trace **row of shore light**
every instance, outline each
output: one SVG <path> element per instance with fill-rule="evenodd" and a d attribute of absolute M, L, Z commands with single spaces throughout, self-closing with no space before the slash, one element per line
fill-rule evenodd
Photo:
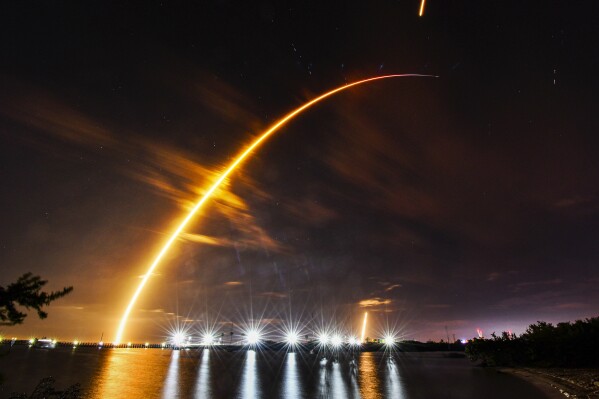
<path fill-rule="evenodd" d="M 325 347 L 339 348 L 345 345 L 352 347 L 359 347 L 363 342 L 354 336 L 346 336 L 334 333 L 334 334 L 323 332 L 317 335 L 316 343 L 320 346 Z M 191 345 L 191 337 L 180 331 L 172 334 L 168 342 L 162 342 L 161 347 L 169 345 L 176 347 L 182 347 Z M 258 346 L 264 342 L 264 336 L 259 330 L 253 329 L 249 329 L 243 333 L 243 344 L 250 346 Z M 300 333 L 294 331 L 290 331 L 285 334 L 283 342 L 288 346 L 293 347 L 301 345 Z M 216 333 L 204 333 L 199 343 L 200 346 L 209 346 L 222 344 Z M 382 343 L 388 346 L 392 346 L 396 344 L 397 340 L 392 334 L 388 334 L 382 339 Z"/>
<path fill-rule="evenodd" d="M 222 339 L 224 333 L 219 336 L 213 331 L 205 331 L 202 335 L 200 341 L 192 342 L 192 336 L 185 330 L 175 330 L 170 333 L 170 336 L 167 342 L 162 342 L 161 347 L 164 348 L 168 346 L 178 348 L 192 346 L 206 346 L 219 345 L 223 344 Z M 352 335 L 344 335 L 334 332 L 324 330 L 316 333 L 316 342 L 320 347 L 327 348 L 340 348 L 345 345 L 352 347 L 359 347 L 362 343 L 366 342 L 364 338 L 367 319 L 367 311 L 364 315 L 361 340 Z M 254 327 L 249 327 L 243 333 L 243 344 L 250 346 L 258 346 L 264 342 L 265 338 L 262 330 Z M 283 342 L 289 347 L 295 347 L 301 345 L 300 332 L 293 328 L 287 328 L 283 335 Z M 379 342 L 387 346 L 392 346 L 396 344 L 395 334 L 391 332 L 387 332 Z M 58 343 L 56 340 L 43 339 L 44 343 L 54 346 Z M 76 340 L 72 342 L 75 349 L 80 343 Z M 30 345 L 35 344 L 36 340 L 33 338 L 29 340 Z M 104 342 L 100 341 L 98 345 L 100 348 L 104 346 Z M 132 343 L 128 342 L 125 347 L 132 347 Z M 149 347 L 151 343 L 145 342 L 144 346 Z M 0 342 L 4 339 L 0 335 Z"/>
<path fill-rule="evenodd" d="M 316 342 L 319 346 L 324 347 L 340 348 L 345 345 L 352 347 L 358 347 L 363 344 L 356 336 L 343 336 L 339 334 L 331 334 L 324 332 L 317 336 Z M 192 337 L 182 332 L 176 332 L 171 334 L 169 340 L 160 344 L 164 348 L 168 346 L 177 347 L 196 346 L 191 342 Z M 252 329 L 244 333 L 243 344 L 249 346 L 260 346 L 264 341 L 264 336 L 260 331 Z M 199 342 L 199 346 L 210 346 L 223 344 L 215 333 L 205 333 Z M 286 333 L 283 342 L 290 347 L 295 347 L 301 345 L 300 334 L 293 331 Z M 389 347 L 395 345 L 397 341 L 394 336 L 388 334 L 381 342 Z M 35 344 L 36 339 L 32 338 L 28 340 L 30 345 Z M 78 346 L 80 342 L 76 340 L 72 343 L 74 348 Z M 100 341 L 97 346 L 104 347 L 104 341 Z M 57 340 L 53 339 L 50 344 L 56 345 Z M 149 348 L 150 342 L 145 342 L 144 346 Z M 129 342 L 125 345 L 130 348 L 133 344 Z M 18 338 L 12 338 L 13 341 Z"/>
<path fill-rule="evenodd" d="M 177 332 L 172 334 L 168 341 L 161 343 L 160 346 L 164 348 L 168 346 L 175 347 L 223 345 L 222 341 L 218 338 L 216 334 L 210 333 L 204 334 L 200 340 L 199 344 L 195 344 L 191 341 L 192 337 L 182 332 Z M 352 347 L 358 347 L 363 344 L 359 339 L 353 336 L 344 336 L 337 334 L 320 333 L 315 341 L 319 346 L 326 347 L 339 348 L 345 345 Z M 257 330 L 248 330 L 244 335 L 243 344 L 250 346 L 260 346 L 264 341 L 264 336 Z M 284 342 L 287 346 L 294 347 L 301 345 L 300 335 L 295 332 L 290 332 L 285 335 Z M 393 335 L 388 335 L 382 339 L 382 343 L 388 346 L 393 346 L 398 342 Z M 34 338 L 30 338 L 28 344 L 33 345 L 38 341 Z M 47 341 L 53 346 L 57 344 L 57 339 Z M 73 343 L 73 348 L 79 347 L 80 342 L 76 340 Z M 97 346 L 104 347 L 104 341 L 100 341 Z M 129 341 L 126 346 L 130 348 L 133 344 Z M 149 347 L 150 343 L 145 341 L 144 346 Z"/>

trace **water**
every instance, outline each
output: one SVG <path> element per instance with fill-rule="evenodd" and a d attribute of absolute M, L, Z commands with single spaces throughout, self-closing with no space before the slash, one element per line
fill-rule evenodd
<path fill-rule="evenodd" d="M 437 353 L 398 353 L 390 359 L 382 353 L 358 353 L 355 358 L 345 357 L 336 361 L 323 361 L 314 355 L 295 353 L 241 351 L 237 352 L 184 350 L 178 351 L 151 349 L 106 349 L 80 348 L 73 350 L 62 348 L 48 350 L 14 347 L 8 355 L 0 357 L 0 372 L 5 380 L 0 392 L 0 398 L 5 398 L 13 391 L 31 393 L 36 383 L 43 377 L 52 376 L 57 379 L 57 388 L 62 389 L 79 381 L 89 398 L 342 398 L 407 398 L 411 399 L 426 398 L 503 398 L 544 398 L 543 394 L 533 386 L 515 377 L 472 366 L 465 358 L 447 358 Z"/>

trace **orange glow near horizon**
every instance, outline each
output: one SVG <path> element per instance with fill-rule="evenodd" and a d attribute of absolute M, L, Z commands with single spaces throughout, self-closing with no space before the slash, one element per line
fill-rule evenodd
<path fill-rule="evenodd" d="M 337 93 L 352 87 L 359 85 L 384 79 L 403 77 L 435 77 L 431 75 L 415 74 L 393 74 L 370 78 L 350 83 L 327 92 L 311 100 L 287 114 L 255 139 L 248 147 L 243 150 L 225 170 L 193 207 L 171 235 L 147 270 L 129 302 L 124 312 L 119 325 L 114 343 L 117 344 L 121 342 L 128 318 L 137 300 L 150 277 L 160 262 L 169 250 L 174 242 L 204 204 L 243 161 L 272 135 L 296 116 L 321 101 Z"/>

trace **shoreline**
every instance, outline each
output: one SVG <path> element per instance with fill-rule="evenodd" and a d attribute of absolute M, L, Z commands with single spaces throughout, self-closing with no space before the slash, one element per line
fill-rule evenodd
<path fill-rule="evenodd" d="M 497 369 L 497 372 L 513 375 L 528 382 L 538 388 L 550 398 L 560 399 L 565 397 L 572 398 L 599 398 L 599 370 L 595 369 L 547 369 L 525 368 L 510 368 L 502 367 Z"/>

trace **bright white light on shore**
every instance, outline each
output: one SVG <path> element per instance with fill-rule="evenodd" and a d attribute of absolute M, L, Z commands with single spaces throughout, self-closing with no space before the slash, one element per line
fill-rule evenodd
<path fill-rule="evenodd" d="M 35 340 L 36 339 L 33 338 L 29 339 L 29 344 L 32 344 L 30 345 L 34 344 Z"/>
<path fill-rule="evenodd" d="M 327 333 L 323 333 L 319 335 L 318 340 L 321 345 L 326 345 L 328 344 L 330 339 Z"/>
<path fill-rule="evenodd" d="M 331 342 L 332 346 L 337 348 L 341 346 L 343 342 L 343 341 L 340 335 L 336 334 L 331 338 Z"/>
<path fill-rule="evenodd" d="M 79 343 L 76 339 L 73 343 L 73 346 L 77 346 Z"/>
<path fill-rule="evenodd" d="M 261 339 L 260 333 L 256 330 L 251 330 L 247 332 L 246 336 L 246 340 L 247 344 L 251 345 L 255 345 L 259 343 Z"/>
<path fill-rule="evenodd" d="M 101 340 L 98 344 L 100 347 L 104 345 L 104 342 L 102 341 Z"/>
<path fill-rule="evenodd" d="M 174 345 L 178 347 L 183 345 L 185 341 L 186 337 L 184 333 L 180 332 L 178 332 L 174 334 L 173 335 L 171 339 L 171 340 Z"/>
<path fill-rule="evenodd" d="M 211 333 L 207 333 L 203 335 L 202 340 L 202 345 L 209 346 L 215 344 L 215 338 L 213 334 Z"/>
<path fill-rule="evenodd" d="M 395 345 L 395 339 L 394 337 L 390 335 L 386 335 L 383 340 L 383 343 L 387 346 L 391 346 Z"/>
<path fill-rule="evenodd" d="M 297 333 L 295 332 L 289 332 L 286 336 L 286 341 L 288 345 L 294 346 L 298 344 L 299 342 L 299 337 Z"/>
<path fill-rule="evenodd" d="M 356 337 L 352 336 L 350 336 L 348 340 L 348 344 L 352 346 L 359 345 L 360 343 Z"/>
<path fill-rule="evenodd" d="M 462 339 L 460 342 L 463 344 L 467 344 L 469 342 L 465 339 Z"/>
<path fill-rule="evenodd" d="M 147 342 L 146 341 L 144 345 L 146 346 L 144 347 L 149 347 L 149 343 Z"/>

